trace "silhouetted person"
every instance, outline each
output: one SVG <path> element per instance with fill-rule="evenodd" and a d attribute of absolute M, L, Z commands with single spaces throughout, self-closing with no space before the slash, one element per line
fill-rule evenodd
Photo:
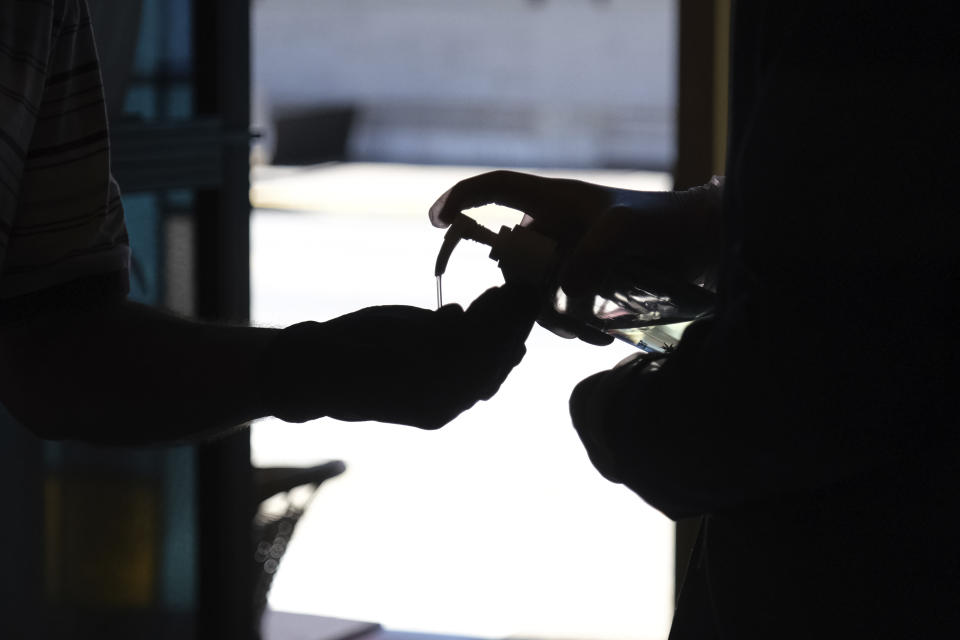
<path fill-rule="evenodd" d="M 119 189 L 110 176 L 108 133 L 99 68 L 85 0 L 11 1 L 0 6 L 0 401 L 26 426 L 43 437 L 115 444 L 175 441 L 215 435 L 256 418 L 273 415 L 293 422 L 328 416 L 343 420 L 375 420 L 431 428 L 439 427 L 481 399 L 489 398 L 521 357 L 535 311 L 526 292 L 512 287 L 490 289 L 465 311 L 453 304 L 436 311 L 404 306 L 373 307 L 322 323 L 305 322 L 283 330 L 208 324 L 182 319 L 127 301 L 129 249 Z"/>
<path fill-rule="evenodd" d="M 577 386 L 570 399 L 571 417 L 596 468 L 673 518 L 704 516 L 701 534 L 684 583 L 670 638 L 960 638 L 960 397 L 950 376 L 958 361 L 958 304 L 960 213 L 955 156 L 960 152 L 960 19 L 956 2 L 767 2 L 742 0 L 734 4 L 729 142 L 725 182 L 683 193 L 639 193 L 506 172 L 489 173 L 460 183 L 437 202 L 431 216 L 441 227 L 463 208 L 494 202 L 520 209 L 571 252 L 560 282 L 569 293 L 586 293 L 620 259 L 643 260 L 693 282 L 718 269 L 716 315 L 689 327 L 675 352 L 653 365 L 641 360 L 589 377 Z"/>

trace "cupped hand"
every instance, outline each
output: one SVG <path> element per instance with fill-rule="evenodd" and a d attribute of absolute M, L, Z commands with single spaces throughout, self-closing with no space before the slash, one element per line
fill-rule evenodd
<path fill-rule="evenodd" d="M 344 421 L 371 420 L 434 429 L 442 426 L 479 401 L 491 398 L 526 352 L 524 344 L 537 312 L 536 298 L 528 288 L 506 285 L 486 291 L 464 311 L 459 305 L 446 305 L 436 311 L 401 305 L 369 307 L 322 323 L 305 322 L 283 330 L 266 358 L 265 367 L 272 377 L 265 385 L 273 415 L 290 422 L 300 422 L 326 415 Z"/>

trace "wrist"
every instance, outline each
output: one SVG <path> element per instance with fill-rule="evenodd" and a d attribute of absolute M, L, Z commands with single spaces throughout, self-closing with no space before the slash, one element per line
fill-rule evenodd
<path fill-rule="evenodd" d="M 682 217 L 686 228 L 687 248 L 691 264 L 691 281 L 706 287 L 710 290 L 715 290 L 716 271 L 722 255 L 723 240 L 722 209 L 723 194 L 725 178 L 721 176 L 713 176 L 709 182 L 704 185 L 681 191 L 670 192 L 672 196 L 677 215 Z"/>
<path fill-rule="evenodd" d="M 311 355 L 316 350 L 312 348 L 322 333 L 323 323 L 304 321 L 274 332 L 269 341 L 265 344 L 258 360 L 256 374 L 259 403 L 264 415 L 273 416 L 287 422 L 300 423 L 326 415 L 322 409 L 324 385 L 312 383 L 316 378 L 311 369 L 324 366 L 323 362 L 310 363 Z"/>

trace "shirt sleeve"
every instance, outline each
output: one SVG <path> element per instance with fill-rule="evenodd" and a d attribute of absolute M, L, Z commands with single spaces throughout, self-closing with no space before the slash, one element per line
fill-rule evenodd
<path fill-rule="evenodd" d="M 79 281 L 109 276 L 114 295 L 126 295 L 126 273 L 130 256 L 119 189 L 110 174 L 109 137 L 100 71 L 86 3 L 81 0 L 58 0 L 54 2 L 4 2 L 0 34 L 0 306 L 9 306 L 19 299 Z"/>
<path fill-rule="evenodd" d="M 0 22 L 0 252 L 5 256 L 16 215 L 24 166 L 42 98 L 52 40 L 53 8 L 16 2 L 4 3 L 0 11 L 3 18 Z"/>

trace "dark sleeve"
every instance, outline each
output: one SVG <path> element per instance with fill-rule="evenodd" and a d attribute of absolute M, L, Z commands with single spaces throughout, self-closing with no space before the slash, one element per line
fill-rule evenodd
<path fill-rule="evenodd" d="M 952 159 L 958 151 L 958 12 L 953 3 L 877 3 L 851 7 L 844 3 L 807 3 L 796 14 L 742 27 L 741 34 L 751 35 L 753 60 L 734 60 L 732 119 L 735 123 L 728 165 L 724 209 L 727 250 L 721 267 L 720 302 L 715 318 L 690 327 L 677 350 L 658 370 L 607 371 L 583 382 L 570 400 L 575 425 L 607 477 L 624 483 L 672 518 L 709 513 L 792 491 L 806 491 L 885 465 L 953 437 L 959 403 L 948 381 L 957 356 L 957 307 L 952 294 L 958 279 L 958 208 Z"/>

